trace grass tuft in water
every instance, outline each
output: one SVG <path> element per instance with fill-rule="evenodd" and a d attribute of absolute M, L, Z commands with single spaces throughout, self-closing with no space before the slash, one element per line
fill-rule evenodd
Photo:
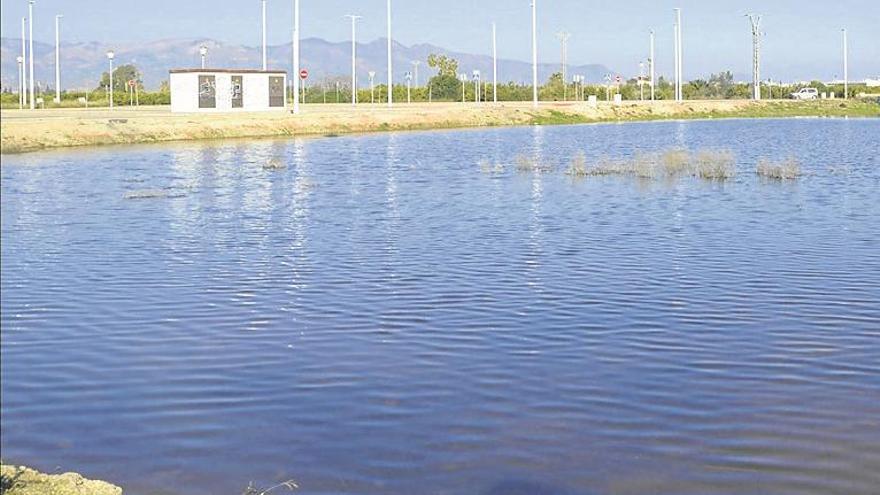
<path fill-rule="evenodd" d="M 263 170 L 281 170 L 286 168 L 286 164 L 282 159 L 278 158 L 272 158 L 266 161 L 263 165 Z"/>
<path fill-rule="evenodd" d="M 566 174 L 573 177 L 582 177 L 586 176 L 588 171 L 587 167 L 586 156 L 584 152 L 578 152 L 573 158 L 567 170 L 566 169 Z"/>
<path fill-rule="evenodd" d="M 689 150 L 677 148 L 668 150 L 662 153 L 660 160 L 664 168 L 665 174 L 669 176 L 689 175 L 691 172 L 691 155 Z"/>
<path fill-rule="evenodd" d="M 516 172 L 525 173 L 548 172 L 553 171 L 553 167 L 540 162 L 538 158 L 529 156 L 524 154 L 520 154 L 514 159 Z"/>
<path fill-rule="evenodd" d="M 802 174 L 800 163 L 796 159 L 791 158 L 778 162 L 774 162 L 768 159 L 763 158 L 759 160 L 756 171 L 758 176 L 763 178 L 779 180 L 793 180 L 799 178 Z"/>
<path fill-rule="evenodd" d="M 720 181 L 732 179 L 736 176 L 735 156 L 731 151 L 725 150 L 703 150 L 693 156 L 692 165 L 694 171 L 694 175 L 703 179 Z"/>

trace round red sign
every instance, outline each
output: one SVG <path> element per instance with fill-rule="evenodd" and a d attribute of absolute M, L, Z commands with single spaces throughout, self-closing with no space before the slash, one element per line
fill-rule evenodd
<path fill-rule="evenodd" d="M 302 69 L 299 74 L 300 78 L 303 80 L 307 79 L 309 74 L 308 70 L 306 69 Z"/>

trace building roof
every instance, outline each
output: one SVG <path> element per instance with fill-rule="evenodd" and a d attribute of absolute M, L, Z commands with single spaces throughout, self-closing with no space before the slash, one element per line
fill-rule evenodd
<path fill-rule="evenodd" d="M 203 73 L 207 74 L 216 73 L 247 74 L 288 74 L 283 70 L 265 70 L 267 71 L 252 69 L 217 69 L 209 68 L 203 69 L 197 68 L 195 69 L 172 69 L 168 72 L 172 74 L 183 73 Z"/>

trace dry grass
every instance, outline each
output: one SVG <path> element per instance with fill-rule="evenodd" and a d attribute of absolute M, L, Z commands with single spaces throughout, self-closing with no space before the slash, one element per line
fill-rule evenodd
<path fill-rule="evenodd" d="M 663 164 L 666 175 L 671 176 L 688 175 L 691 171 L 691 155 L 689 151 L 685 149 L 671 149 L 662 153 L 660 157 L 660 162 Z"/>
<path fill-rule="evenodd" d="M 779 162 L 774 162 L 768 159 L 763 158 L 759 160 L 756 171 L 758 176 L 763 178 L 779 180 L 791 180 L 799 178 L 802 174 L 800 163 L 795 158 L 789 158 Z"/>
<path fill-rule="evenodd" d="M 494 164 L 487 159 L 481 159 L 478 161 L 478 165 L 482 173 L 487 174 L 498 174 L 503 173 L 505 168 L 503 164 L 499 162 L 494 163 Z"/>
<path fill-rule="evenodd" d="M 286 163 L 282 159 L 278 158 L 271 158 L 265 162 L 262 167 L 265 170 L 282 170 L 286 168 Z"/>
<path fill-rule="evenodd" d="M 553 167 L 542 162 L 536 157 L 532 157 L 524 154 L 520 154 L 514 159 L 516 172 L 525 173 L 550 172 L 553 171 Z"/>
<path fill-rule="evenodd" d="M 716 151 L 714 150 L 703 150 L 693 156 L 692 165 L 694 175 L 700 178 L 708 180 L 716 180 L 720 181 L 732 179 L 736 176 L 736 171 L 735 156 L 731 151 L 725 150 Z"/>
<path fill-rule="evenodd" d="M 587 168 L 586 157 L 583 152 L 578 152 L 573 158 L 565 174 L 575 177 L 583 177 L 587 175 Z"/>

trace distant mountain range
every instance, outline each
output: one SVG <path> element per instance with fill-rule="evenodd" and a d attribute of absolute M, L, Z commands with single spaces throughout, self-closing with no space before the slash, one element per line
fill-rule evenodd
<path fill-rule="evenodd" d="M 200 63 L 199 46 L 208 46 L 208 66 L 215 68 L 259 68 L 261 64 L 261 48 L 227 44 L 217 40 L 203 39 L 173 39 L 150 42 L 113 45 L 117 65 L 132 63 L 142 72 L 145 85 L 148 89 L 155 89 L 166 80 L 170 69 L 198 67 Z M 91 89 L 96 87 L 102 73 L 108 69 L 106 54 L 109 44 L 94 42 L 62 43 L 62 87 L 68 89 Z M 413 70 L 412 61 L 420 60 L 419 79 L 422 84 L 436 72 L 427 67 L 426 58 L 433 53 L 449 55 L 460 62 L 460 71 L 469 73 L 476 68 L 484 74 L 484 78 L 491 77 L 492 61 L 491 56 L 452 52 L 441 47 L 425 44 L 406 46 L 395 42 L 393 51 L 395 80 L 402 83 L 405 72 Z M 337 77 L 350 77 L 351 42 L 336 43 L 314 38 L 302 40 L 301 47 L 302 66 L 310 71 L 309 82 L 314 82 Z M 358 60 L 359 84 L 368 85 L 368 71 L 376 71 L 376 84 L 385 83 L 386 39 L 378 39 L 372 42 L 358 45 Z M 0 43 L 0 63 L 2 88 L 18 88 L 17 58 L 21 50 L 21 39 L 1 38 Z M 35 78 L 42 85 L 54 86 L 54 44 L 35 42 Z M 499 59 L 499 82 L 531 82 L 531 63 L 522 61 Z M 291 71 L 292 44 L 269 46 L 269 68 Z M 569 73 L 582 75 L 590 82 L 600 82 L 610 70 L 599 63 L 580 66 L 569 66 Z M 560 65 L 556 63 L 539 65 L 539 79 L 544 82 L 552 73 L 560 71 Z"/>

